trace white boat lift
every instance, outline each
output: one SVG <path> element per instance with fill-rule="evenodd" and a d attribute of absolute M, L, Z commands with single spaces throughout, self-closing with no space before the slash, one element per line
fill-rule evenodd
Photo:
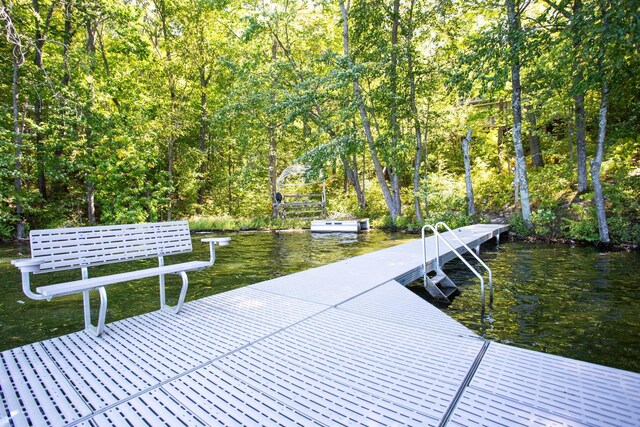
<path fill-rule="evenodd" d="M 417 240 L 375 252 L 186 303 L 178 316 L 162 310 L 111 323 L 99 338 L 84 331 L 0 352 L 0 426 L 225 425 L 291 425 L 436 426 L 507 425 L 619 426 L 640 425 L 640 374 L 513 347 L 484 340 L 402 286 L 423 276 L 422 241 Z M 472 249 L 507 229 L 500 225 L 478 225 L 452 231 Z M 441 247 L 440 264 L 455 256 Z M 435 249 L 435 237 L 428 237 L 427 250 Z M 465 248 L 448 239 L 460 253 Z"/>

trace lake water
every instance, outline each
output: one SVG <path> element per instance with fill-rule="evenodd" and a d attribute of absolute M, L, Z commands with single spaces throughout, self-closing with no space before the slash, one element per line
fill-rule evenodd
<path fill-rule="evenodd" d="M 601 253 L 592 248 L 507 242 L 498 249 L 490 242 L 483 246 L 481 256 L 492 269 L 494 277 L 494 305 L 480 316 L 479 282 L 460 262 L 452 261 L 444 269 L 463 291 L 444 311 L 473 330 L 491 340 L 634 371 L 640 373 L 640 254 L 623 252 Z M 217 249 L 218 258 L 214 267 L 189 275 L 190 283 L 187 300 L 192 300 L 391 246 L 417 236 L 371 231 L 363 234 L 324 235 L 305 232 L 267 233 L 249 232 L 228 234 L 233 238 L 231 245 Z M 82 296 L 78 295 L 57 298 L 49 302 L 29 300 L 21 291 L 19 272 L 8 261 L 28 252 L 28 246 L 2 245 L 0 251 L 0 351 L 80 330 L 83 326 Z M 142 280 L 108 287 L 109 305 L 107 323 L 158 309 L 159 305 L 157 279 Z M 193 238 L 194 253 L 168 258 L 168 262 L 208 259 L 208 246 L 198 241 L 204 234 Z M 34 286 L 79 278 L 78 271 L 32 276 Z M 140 261 L 127 265 L 103 266 L 91 275 L 107 274 L 154 265 L 154 261 Z M 175 276 L 166 277 L 176 296 L 180 280 Z"/>
<path fill-rule="evenodd" d="M 493 271 L 494 285 L 494 302 L 482 318 L 481 313 L 479 280 L 472 275 L 461 262 L 456 260 L 446 264 L 445 270 L 462 291 L 445 311 L 454 318 L 487 339 L 526 348 L 633 371 L 640 372 L 640 252 L 601 252 L 591 247 L 573 247 L 557 244 L 510 242 L 501 245 L 498 251 L 490 242 L 482 247 L 481 257 Z"/>

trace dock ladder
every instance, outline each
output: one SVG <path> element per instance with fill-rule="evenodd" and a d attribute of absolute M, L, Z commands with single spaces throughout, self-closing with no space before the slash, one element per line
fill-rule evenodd
<path fill-rule="evenodd" d="M 461 240 L 445 222 L 439 222 L 434 225 L 426 224 L 422 229 L 423 268 L 424 280 L 424 286 L 431 296 L 439 300 L 446 302 L 450 302 L 449 297 L 459 290 L 454 282 L 442 271 L 440 260 L 441 256 L 440 251 L 440 240 L 455 254 L 480 281 L 481 289 L 482 310 L 484 311 L 485 305 L 485 285 L 483 276 L 472 266 L 450 242 L 446 237 L 452 237 L 473 256 L 488 273 L 488 278 L 490 294 L 490 307 L 493 301 L 493 291 L 492 274 L 491 270 L 469 246 Z M 435 235 L 435 256 L 433 264 L 429 268 L 427 257 L 427 247 L 425 235 L 425 231 L 428 227 Z M 450 232 L 445 236 L 438 231 L 441 227 Z M 435 272 L 435 276 L 429 277 L 429 272 Z M 479 245 L 475 250 L 479 253 Z"/>

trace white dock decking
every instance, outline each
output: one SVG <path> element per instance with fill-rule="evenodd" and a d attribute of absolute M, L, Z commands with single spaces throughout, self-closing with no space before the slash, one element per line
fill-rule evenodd
<path fill-rule="evenodd" d="M 81 332 L 13 349 L 0 353 L 0 426 L 207 425 L 291 425 L 435 426 L 516 425 L 627 426 L 640 425 L 640 375 L 624 371 L 485 341 L 393 280 L 413 276 L 422 262 L 420 241 L 413 242 L 187 303 L 179 317 L 158 311 L 108 324 L 101 338 Z M 499 226 L 482 225 L 457 231 L 471 247 L 481 243 L 505 229 Z"/>

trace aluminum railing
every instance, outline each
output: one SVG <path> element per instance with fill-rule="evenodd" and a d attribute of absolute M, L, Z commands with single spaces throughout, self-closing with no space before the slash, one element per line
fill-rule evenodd
<path fill-rule="evenodd" d="M 483 313 L 485 308 L 485 290 L 484 279 L 480 273 L 466 260 L 438 230 L 439 226 L 442 226 L 450 232 L 462 245 L 466 250 L 474 256 L 489 273 L 490 297 L 490 304 L 493 300 L 493 294 L 492 275 L 491 271 L 481 259 L 470 249 L 468 245 L 463 242 L 444 222 L 439 222 L 434 226 L 427 224 L 423 226 L 422 231 L 423 263 L 424 277 L 425 285 L 426 287 L 427 267 L 427 254 L 425 234 L 425 230 L 428 228 L 433 232 L 436 239 L 436 245 L 435 270 L 440 269 L 440 247 L 439 243 L 441 239 L 446 245 L 467 267 L 480 281 L 481 291 L 481 299 Z"/>
<path fill-rule="evenodd" d="M 477 253 L 472 250 L 466 243 L 460 239 L 446 223 L 442 222 L 438 222 L 435 226 L 436 230 L 441 226 L 451 233 L 459 243 L 463 245 L 468 252 L 481 264 L 488 273 L 488 278 L 490 294 L 490 307 L 493 302 L 493 291 L 492 272 L 490 268 L 486 264 L 478 255 Z M 483 307 L 484 305 L 484 298 L 483 300 Z"/>

